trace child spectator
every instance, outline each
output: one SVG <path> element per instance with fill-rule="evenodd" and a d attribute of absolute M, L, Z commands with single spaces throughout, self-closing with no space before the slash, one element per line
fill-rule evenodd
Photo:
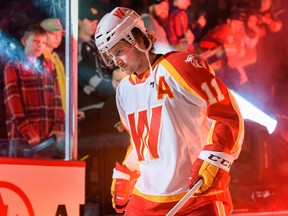
<path fill-rule="evenodd" d="M 6 66 L 4 72 L 4 98 L 6 111 L 7 115 L 6 122 L 8 134 L 9 146 L 9 156 L 21 157 L 24 149 L 28 149 L 39 144 L 53 134 L 57 136 L 57 142 L 64 138 L 64 113 L 62 106 L 57 77 L 53 64 L 50 60 L 44 58 L 42 54 L 45 48 L 47 39 L 46 32 L 41 26 L 29 26 L 25 31 L 21 41 L 24 47 L 25 56 L 18 61 L 9 62 Z M 37 157 L 48 158 L 52 158 L 56 157 L 56 152 L 55 148 L 47 148 L 46 150 L 38 154 Z"/>
<path fill-rule="evenodd" d="M 65 32 L 61 23 L 59 19 L 51 18 L 47 18 L 40 23 L 40 26 L 46 30 L 47 34 L 47 38 L 46 47 L 43 53 L 44 57 L 51 60 L 53 63 L 55 67 L 59 86 L 61 95 L 62 106 L 64 111 L 65 111 L 66 107 L 66 98 L 65 81 L 66 83 L 65 77 L 66 77 L 64 64 L 61 58 L 55 50 L 56 49 L 58 49 L 61 44 L 62 40 L 62 38 Z M 85 116 L 84 112 L 78 111 L 78 120 L 82 120 Z"/>
<path fill-rule="evenodd" d="M 63 27 L 59 19 L 51 18 L 47 18 L 40 23 L 40 26 L 46 30 L 47 34 L 47 38 L 46 47 L 43 52 L 44 57 L 50 59 L 53 63 L 55 67 L 60 90 L 61 94 L 62 106 L 65 111 L 65 104 L 66 106 L 65 99 L 65 71 L 64 64 L 55 50 L 56 49 L 61 45 L 62 39 L 64 32 Z"/>

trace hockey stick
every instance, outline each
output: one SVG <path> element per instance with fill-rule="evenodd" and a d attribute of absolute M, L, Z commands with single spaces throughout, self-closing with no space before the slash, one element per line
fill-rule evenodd
<path fill-rule="evenodd" d="M 38 145 L 32 147 L 28 149 L 23 149 L 24 151 L 24 157 L 28 157 L 28 158 L 33 156 L 33 154 L 42 150 L 55 143 L 56 141 L 56 137 L 57 136 L 53 135 L 49 137 Z"/>
<path fill-rule="evenodd" d="M 197 178 L 188 191 L 184 197 L 182 197 L 182 199 L 165 215 L 167 216 L 174 216 L 180 209 L 188 200 L 202 185 L 203 184 L 203 180 L 202 177 L 198 177 L 200 178 Z"/>

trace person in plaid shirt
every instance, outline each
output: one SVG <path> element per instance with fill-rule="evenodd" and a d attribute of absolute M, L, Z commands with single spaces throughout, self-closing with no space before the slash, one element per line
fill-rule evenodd
<path fill-rule="evenodd" d="M 64 122 L 65 118 L 62 106 L 60 93 L 56 73 L 53 64 L 50 60 L 44 58 L 42 54 L 46 44 L 46 32 L 41 26 L 29 26 L 24 33 L 24 35 L 21 39 L 24 49 L 25 54 L 17 61 L 9 62 L 6 66 L 4 72 L 4 99 L 7 116 L 6 121 L 9 144 L 9 156 L 14 156 L 19 157 L 18 152 L 39 144 L 53 134 L 56 135 L 57 142 L 64 138 Z M 49 148 L 37 156 L 39 157 L 54 158 L 55 149 L 51 152 L 52 148 Z"/>
<path fill-rule="evenodd" d="M 0 58 L 0 156 L 7 156 L 8 154 L 8 146 L 7 133 L 5 120 L 6 120 L 5 112 L 4 97 L 4 86 L 3 73 L 6 62 L 6 57 L 5 59 L 2 55 Z"/>

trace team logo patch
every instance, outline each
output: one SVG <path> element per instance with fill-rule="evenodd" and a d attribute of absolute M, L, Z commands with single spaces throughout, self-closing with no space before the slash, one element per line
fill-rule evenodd
<path fill-rule="evenodd" d="M 115 14 L 112 14 L 120 19 L 123 19 L 124 15 L 125 17 L 125 12 L 123 11 L 119 8 L 113 13 Z"/>
<path fill-rule="evenodd" d="M 205 64 L 202 58 L 203 57 L 198 56 L 194 54 L 189 54 L 191 55 L 188 55 L 185 61 L 186 62 L 191 62 L 192 65 L 199 68 L 204 68 L 205 66 Z"/>

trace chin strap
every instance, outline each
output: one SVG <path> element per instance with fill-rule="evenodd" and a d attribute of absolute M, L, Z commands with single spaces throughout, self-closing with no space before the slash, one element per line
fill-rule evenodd
<path fill-rule="evenodd" d="M 153 88 L 155 84 L 156 80 L 156 74 L 152 74 L 152 70 L 153 72 L 152 67 L 149 57 L 149 51 L 145 51 L 145 55 L 147 59 L 149 65 L 150 73 L 152 77 L 153 80 L 150 82 L 150 86 Z"/>
<path fill-rule="evenodd" d="M 148 38 L 149 42 L 149 46 L 145 49 L 143 49 L 140 47 L 139 46 L 137 42 L 135 46 L 139 51 L 146 53 L 145 54 L 146 58 L 148 62 L 149 66 L 150 73 L 153 78 L 151 79 L 154 79 L 150 82 L 150 86 L 153 88 L 155 86 L 156 78 L 156 74 L 153 75 L 152 72 L 153 72 L 151 63 L 149 57 L 149 52 L 152 47 L 152 43 L 151 39 Z"/>

